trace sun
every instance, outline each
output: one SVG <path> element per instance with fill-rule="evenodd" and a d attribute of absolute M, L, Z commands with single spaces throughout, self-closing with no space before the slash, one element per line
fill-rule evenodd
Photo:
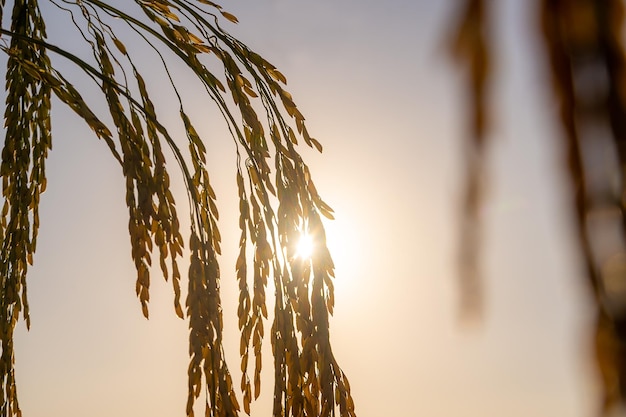
<path fill-rule="evenodd" d="M 303 259 L 310 259 L 313 253 L 314 245 L 313 240 L 311 236 L 307 234 L 303 234 L 300 238 L 296 250 L 296 257 Z"/>

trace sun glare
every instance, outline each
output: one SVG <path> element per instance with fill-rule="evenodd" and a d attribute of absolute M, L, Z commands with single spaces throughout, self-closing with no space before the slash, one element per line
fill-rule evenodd
<path fill-rule="evenodd" d="M 296 252 L 296 256 L 302 259 L 307 259 L 311 257 L 313 252 L 314 245 L 313 244 L 313 240 L 311 236 L 307 234 L 303 234 L 300 238 L 297 247 Z"/>

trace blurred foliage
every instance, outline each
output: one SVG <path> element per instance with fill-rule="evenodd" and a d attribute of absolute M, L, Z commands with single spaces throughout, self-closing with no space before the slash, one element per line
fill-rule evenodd
<path fill-rule="evenodd" d="M 572 209 L 576 223 L 577 235 L 597 318 L 593 334 L 597 365 L 602 387 L 601 416 L 608 416 L 626 405 L 626 117 L 626 63 L 624 53 L 624 3 L 619 0 L 541 0 L 537 3 L 529 3 L 529 7 L 537 7 L 537 29 L 540 33 L 555 101 L 558 105 L 557 119 L 562 129 L 561 141 L 567 157 L 566 169 L 573 188 Z M 466 75 L 469 101 L 469 123 L 466 198 L 464 207 L 460 265 L 464 303 L 470 313 L 480 304 L 477 268 L 478 219 L 482 173 L 488 118 L 489 61 L 494 58 L 490 43 L 489 13 L 495 6 L 495 2 L 480 0 L 461 0 L 462 8 L 453 43 L 453 53 Z"/>
<path fill-rule="evenodd" d="M 0 265 L 1 292 L 0 303 L 0 417 L 20 416 L 14 374 L 13 332 L 21 314 L 29 327 L 26 272 L 33 261 L 39 224 L 38 205 L 46 186 L 45 161 L 51 146 L 51 102 L 67 105 L 105 142 L 111 155 L 118 161 L 125 181 L 132 258 L 137 269 L 136 292 L 146 318 L 149 314 L 150 284 L 153 258 L 157 259 L 162 275 L 173 284 L 175 314 L 189 321 L 189 388 L 186 414 L 193 417 L 195 400 L 205 391 L 205 416 L 236 416 L 241 408 L 223 354 L 220 288 L 218 211 L 206 164 L 206 141 L 198 134 L 168 66 L 183 63 L 203 86 L 207 104 L 218 107 L 236 145 L 236 174 L 239 202 L 240 251 L 236 266 L 240 294 L 238 313 L 240 329 L 243 409 L 249 414 L 251 401 L 260 395 L 261 349 L 268 315 L 265 290 L 272 279 L 276 294 L 270 335 L 274 360 L 274 416 L 355 416 L 347 378 L 337 364 L 330 347 L 328 321 L 333 308 L 333 264 L 326 245 L 321 215 L 332 218 L 332 209 L 319 197 L 308 169 L 296 149 L 299 140 L 320 151 L 322 147 L 307 131 L 304 118 L 285 89 L 286 78 L 272 65 L 219 26 L 225 21 L 236 22 L 235 17 L 210 0 L 140 0 L 109 3 L 97 0 L 51 1 L 46 6 L 66 16 L 65 37 L 84 40 L 84 57 L 47 41 L 46 16 L 36 0 L 1 1 L 0 11 L 0 48 L 7 58 L 5 124 L 6 129 L 0 172 L 4 201 L 0 223 L 2 242 Z M 157 116 L 159 104 L 151 99 L 151 85 L 145 83 L 140 60 L 129 53 L 122 32 L 136 34 L 160 59 L 179 104 L 179 132 L 186 132 L 187 151 Z M 183 311 L 178 263 L 185 245 L 170 184 L 168 155 L 173 155 L 185 181 L 190 213 L 188 289 Z M 70 79 L 78 70 L 87 75 L 108 106 L 107 122 L 90 107 Z M 316 248 L 310 260 L 294 256 L 298 238 L 305 232 L 313 237 Z M 54 64 L 55 59 L 74 66 L 67 79 Z M 2 18 L 6 5 L 12 15 Z M 217 67 L 222 73 L 215 74 L 208 69 Z"/>

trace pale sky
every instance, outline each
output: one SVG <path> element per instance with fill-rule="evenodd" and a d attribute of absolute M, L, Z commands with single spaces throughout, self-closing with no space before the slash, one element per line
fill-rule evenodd
<path fill-rule="evenodd" d="M 350 380 L 358 417 L 498 417 L 589 417 L 597 407 L 594 371 L 590 363 L 589 311 L 572 237 L 568 188 L 559 169 L 562 159 L 551 120 L 555 108 L 547 102 L 543 69 L 526 0 L 497 1 L 497 72 L 493 100 L 494 124 L 484 216 L 485 315 L 479 324 L 468 328 L 458 322 L 455 265 L 456 215 L 461 183 L 462 85 L 442 47 L 455 1 L 397 0 L 230 0 L 222 3 L 241 23 L 224 27 L 274 64 L 288 77 L 288 89 L 308 121 L 309 130 L 325 147 L 322 155 L 302 148 L 322 196 L 336 211 L 336 221 L 326 223 L 330 248 L 336 264 L 336 306 L 330 329 L 335 354 Z M 184 416 L 187 387 L 187 324 L 174 316 L 171 288 L 154 274 L 149 322 L 144 319 L 134 292 L 135 274 L 130 254 L 122 175 L 107 149 L 77 118 L 59 107 L 48 166 L 48 189 L 42 198 L 39 246 L 28 280 L 32 327 L 29 333 L 21 322 L 16 337 L 16 365 L 19 396 L 24 417 Z M 235 321 L 237 293 L 234 269 L 238 238 L 234 147 L 215 115 L 206 118 L 210 171 L 218 197 L 224 254 L 221 263 L 227 339 L 225 347 L 234 380 L 238 381 L 238 335 Z M 253 417 L 271 416 L 271 363 L 268 348 L 262 397 L 253 407 Z M 190 96 L 197 118 L 214 109 L 199 96 Z M 178 198 L 180 216 L 186 215 L 185 199 Z"/>

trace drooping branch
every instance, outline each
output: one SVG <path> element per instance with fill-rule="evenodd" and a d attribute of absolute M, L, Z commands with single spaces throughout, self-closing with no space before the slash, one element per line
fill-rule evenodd
<path fill-rule="evenodd" d="M 481 241 L 480 213 L 483 195 L 486 146 L 488 131 L 488 99 L 490 68 L 490 54 L 487 15 L 489 9 L 485 0 L 463 0 L 459 23 L 455 27 L 456 31 L 451 44 L 453 56 L 463 70 L 467 87 L 467 125 L 468 135 L 464 144 L 465 181 L 460 220 L 461 224 L 459 250 L 460 309 L 462 318 L 478 315 L 483 306 L 482 299 L 483 295 L 479 264 Z"/>
<path fill-rule="evenodd" d="M 0 33 L 12 39 L 12 48 L 0 48 L 9 56 L 13 66 L 55 95 L 85 121 L 106 144 L 120 164 L 125 181 L 132 255 L 137 271 L 136 291 L 147 318 L 153 250 L 158 250 L 161 273 L 173 281 L 175 314 L 184 316 L 179 300 L 181 276 L 176 259 L 183 254 L 183 241 L 163 148 L 169 148 L 182 172 L 190 209 L 190 261 L 186 306 L 190 329 L 190 358 L 187 415 L 193 416 L 195 400 L 206 390 L 205 415 L 237 416 L 239 405 L 223 353 L 219 255 L 221 251 L 217 204 L 206 164 L 205 143 L 186 110 L 161 48 L 172 53 L 204 87 L 207 100 L 218 108 L 236 145 L 237 191 L 240 199 L 240 255 L 236 267 L 240 287 L 239 324 L 241 331 L 242 390 L 244 410 L 249 413 L 252 397 L 260 394 L 261 349 L 267 312 L 265 293 L 269 278 L 274 280 L 277 293 L 272 337 L 275 359 L 275 416 L 334 416 L 336 407 L 344 417 L 355 416 L 348 382 L 331 352 L 328 331 L 328 317 L 334 302 L 331 278 L 333 266 L 323 238 L 318 243 L 321 256 L 313 257 L 307 267 L 291 259 L 297 235 L 305 225 L 316 223 L 315 230 L 324 235 L 319 213 L 331 217 L 332 210 L 320 199 L 307 167 L 296 149 L 298 138 L 321 151 L 321 145 L 309 135 L 302 116 L 284 86 L 286 79 L 275 67 L 222 29 L 218 17 L 236 22 L 236 18 L 211 1 L 158 0 L 130 2 L 123 8 L 99 0 L 53 3 L 70 18 L 92 56 L 78 56 L 48 42 L 43 33 L 0 28 Z M 180 105 L 180 127 L 184 130 L 189 151 L 185 153 L 170 129 L 159 122 L 159 104 L 154 102 L 138 66 L 127 49 L 127 41 L 115 33 L 118 22 L 124 23 L 158 55 Z M 68 60 L 93 80 L 106 104 L 112 129 L 91 109 L 77 89 L 50 62 L 33 59 L 28 50 L 50 52 Z M 255 357 L 254 384 L 250 384 L 247 370 L 251 347 Z M 224 70 L 219 77 L 208 70 L 209 59 L 217 60 Z M 6 391 L 15 399 L 11 413 L 19 414 L 12 380 L 7 379 Z M 35 0 L 14 3 L 30 11 L 37 9 Z M 39 129 L 49 137 L 49 123 L 44 119 Z M 249 245 L 255 255 L 250 262 L 245 258 Z M 13 107 L 7 107 L 5 119 L 13 116 Z M 2 373 L 7 378 L 12 378 L 12 368 Z M 43 161 L 35 170 L 43 176 Z M 25 206 L 16 213 L 28 216 Z M 254 276 L 247 276 L 249 262 Z M 12 334 L 7 334 L 7 343 L 12 343 Z M 276 347 L 286 341 L 286 350 Z"/>
<path fill-rule="evenodd" d="M 557 117 L 562 128 L 563 147 L 566 155 L 567 174 L 573 189 L 572 206 L 581 254 L 597 317 L 594 331 L 597 365 L 601 378 L 603 396 L 601 416 L 609 416 L 617 406 L 626 406 L 626 272 L 626 133 L 626 73 L 623 35 L 623 3 L 618 0 L 597 1 L 591 0 L 541 0 L 540 5 L 540 24 L 550 75 L 550 81 L 559 110 Z M 476 175 L 484 164 L 480 157 L 483 153 L 486 123 L 485 95 L 488 78 L 489 53 L 485 46 L 484 17 L 486 10 L 482 0 L 464 0 L 465 12 L 459 25 L 455 52 L 467 71 L 471 103 L 469 111 L 475 148 L 466 155 L 470 169 L 464 208 L 468 214 L 461 233 L 462 248 L 469 248 L 469 262 L 464 258 L 461 264 L 465 275 L 467 265 L 474 265 L 478 260 L 474 247 L 475 241 L 468 241 L 468 236 L 476 238 L 478 225 L 476 213 L 480 203 Z M 598 163 L 597 155 L 607 156 Z M 462 292 L 467 291 L 466 284 L 461 284 Z"/>
<path fill-rule="evenodd" d="M 2 241 L 0 252 L 0 280 L 2 291 L 0 298 L 0 417 L 20 416 L 14 370 L 13 333 L 21 312 L 29 328 L 30 324 L 26 280 L 28 265 L 32 265 L 36 246 L 39 223 L 39 200 L 46 187 L 45 160 L 51 146 L 50 125 L 50 87 L 24 69 L 16 58 L 8 57 L 6 78 L 5 137 L 0 170 L 4 203 L 0 220 L 0 234 Z M 45 38 L 45 26 L 39 9 L 25 1 L 16 1 L 13 7 L 10 31 L 32 38 L 39 39 Z M 11 50 L 19 50 L 22 57 L 42 68 L 51 68 L 45 49 L 19 38 L 11 38 Z"/>
<path fill-rule="evenodd" d="M 620 1 L 588 1 L 544 0 L 542 4 L 542 28 L 552 76 L 552 83 L 560 108 L 560 113 L 568 159 L 569 174 L 574 190 L 574 203 L 579 240 L 596 309 L 595 343 L 598 369 L 602 378 L 603 398 L 602 415 L 609 415 L 617 404 L 626 405 L 626 365 L 623 360 L 626 355 L 626 280 L 625 270 L 626 259 L 624 207 L 626 160 L 624 156 L 624 144 L 626 140 L 624 101 L 624 53 L 621 39 L 623 7 Z M 621 243 L 616 243 L 605 234 L 609 229 L 622 236 Z M 599 164 L 591 157 L 602 153 L 614 157 Z M 619 187 L 614 186 L 615 177 L 620 179 Z"/>

